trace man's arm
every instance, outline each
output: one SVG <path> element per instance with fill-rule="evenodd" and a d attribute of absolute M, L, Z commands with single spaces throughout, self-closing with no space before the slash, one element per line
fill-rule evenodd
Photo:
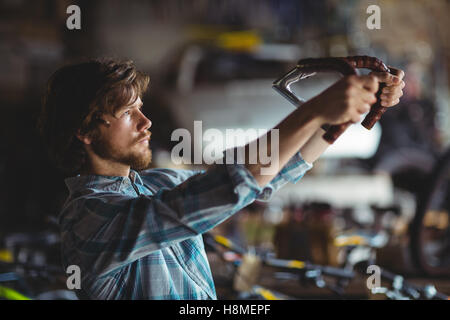
<path fill-rule="evenodd" d="M 86 189 L 79 192 L 64 206 L 60 219 L 62 232 L 63 256 L 66 264 L 77 264 L 88 274 L 102 275 L 121 267 L 155 251 L 197 236 L 210 230 L 258 198 L 264 190 L 260 188 L 250 173 L 241 165 L 216 164 L 203 173 L 194 174 L 187 179 L 173 187 L 163 181 L 170 181 L 174 171 L 168 170 L 159 170 L 160 179 L 153 178 L 157 191 L 152 195 L 141 195 L 137 197 L 110 191 L 99 192 L 94 189 Z M 291 171 L 299 172 L 294 168 L 285 168 L 286 176 Z"/>
<path fill-rule="evenodd" d="M 308 101 L 292 113 L 273 129 L 279 129 L 278 162 L 278 169 L 269 173 L 264 173 L 261 169 L 267 167 L 259 161 L 255 164 L 250 163 L 246 158 L 246 167 L 251 173 L 257 182 L 262 187 L 271 181 L 292 156 L 305 146 L 306 156 L 302 153 L 303 158 L 308 162 L 315 160 L 315 156 L 327 147 L 320 142 L 315 142 L 316 138 L 306 147 L 306 143 L 310 140 L 313 135 L 317 136 L 317 131 L 325 124 L 334 124 L 345 123 L 349 121 L 356 122 L 360 120 L 361 115 L 369 111 L 371 104 L 375 103 L 376 99 L 375 94 L 378 89 L 378 80 L 375 76 L 368 75 L 364 76 L 351 76 L 345 77 L 317 96 Z M 277 143 L 276 139 L 267 139 L 269 145 L 267 149 L 272 150 L 270 143 Z M 248 157 L 250 148 L 247 144 L 245 153 Z M 258 146 L 262 140 L 264 142 L 266 137 L 258 138 Z M 271 135 L 270 130 L 267 135 Z"/>
<path fill-rule="evenodd" d="M 326 131 L 321 128 L 319 128 L 305 144 L 300 150 L 304 160 L 310 163 L 314 163 L 326 150 L 326 149 L 331 145 L 322 138 Z"/>
<path fill-rule="evenodd" d="M 210 168 L 207 172 L 192 176 L 174 188 L 162 187 L 152 196 L 142 195 L 137 198 L 113 192 L 98 192 L 88 189 L 69 202 L 63 210 L 62 221 L 63 254 L 67 262 L 77 264 L 98 275 L 115 269 L 133 261 L 151 252 L 198 235 L 211 229 L 258 198 L 262 191 L 261 187 L 273 180 L 280 170 L 270 175 L 262 175 L 260 170 L 264 165 L 217 165 Z M 280 154 L 279 169 L 284 168 L 287 177 L 292 166 L 288 162 L 311 137 L 323 123 L 339 123 L 358 118 L 360 114 L 366 112 L 368 108 L 361 107 L 361 100 L 351 104 L 344 93 L 358 85 L 375 85 L 375 78 L 364 76 L 340 81 L 332 91 L 311 100 L 300 109 L 295 111 L 278 125 L 280 136 Z M 364 97 L 369 100 L 375 94 L 368 92 Z M 376 87 L 371 90 L 376 93 Z M 294 166 L 292 170 L 297 172 Z"/>

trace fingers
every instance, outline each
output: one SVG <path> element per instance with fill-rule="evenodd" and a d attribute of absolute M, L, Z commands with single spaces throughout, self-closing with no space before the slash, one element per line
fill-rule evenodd
<path fill-rule="evenodd" d="M 375 93 L 368 90 L 364 88 L 361 88 L 360 87 L 359 92 L 357 92 L 357 96 L 358 96 L 362 103 L 370 105 L 374 104 L 377 100 Z"/>
<path fill-rule="evenodd" d="M 353 89 L 352 94 L 355 99 L 355 104 L 358 106 L 356 110 L 360 113 L 365 113 L 369 111 L 371 105 L 375 103 L 377 99 L 375 95 L 378 89 L 378 82 L 376 77 L 367 75 L 368 76 L 361 76 L 357 78 L 356 84 Z"/>
<path fill-rule="evenodd" d="M 401 83 L 402 82 L 402 78 L 399 77 L 401 76 L 397 76 L 387 72 L 372 72 L 368 75 L 371 75 L 376 76 L 379 80 L 379 81 L 384 83 L 387 85 L 397 85 Z"/>
<path fill-rule="evenodd" d="M 398 77 L 399 77 L 402 81 L 404 77 L 405 75 L 405 74 L 403 70 L 399 69 L 389 66 L 389 68 L 392 74 Z"/>
<path fill-rule="evenodd" d="M 357 123 L 361 121 L 361 115 L 358 113 L 352 116 L 350 121 L 353 123 Z"/>
<path fill-rule="evenodd" d="M 369 112 L 371 107 L 371 105 L 366 103 L 362 103 L 358 109 L 359 114 L 364 114 Z"/>
<path fill-rule="evenodd" d="M 387 94 L 394 93 L 398 93 L 402 91 L 402 90 L 405 86 L 405 82 L 402 81 L 400 84 L 400 85 L 391 86 L 387 86 L 384 88 L 383 88 L 382 92 Z"/>
<path fill-rule="evenodd" d="M 384 89 L 383 87 L 381 98 L 384 99 L 388 98 L 392 99 L 396 99 L 401 97 L 402 95 L 403 97 L 403 92 L 402 87 L 385 87 Z"/>
<path fill-rule="evenodd" d="M 365 75 L 361 76 L 356 76 L 352 78 L 352 81 L 358 86 L 366 89 L 370 91 L 371 92 L 376 93 L 378 90 L 379 85 L 379 81 L 377 77 L 372 75 Z"/>
<path fill-rule="evenodd" d="M 391 107 L 396 105 L 399 103 L 400 99 L 403 95 L 403 89 L 405 86 L 405 82 L 402 80 L 397 84 L 391 85 L 386 86 L 382 91 L 382 95 L 380 96 L 381 100 L 381 105 L 387 107 Z M 392 73 L 393 72 L 394 73 L 401 79 L 403 79 L 405 74 L 402 70 L 390 67 Z"/>
<path fill-rule="evenodd" d="M 402 92 L 399 94 L 395 95 L 383 94 L 380 96 L 381 100 L 381 105 L 385 107 L 390 107 L 395 105 L 399 103 L 400 99 L 400 98 L 403 94 L 403 92 Z"/>
<path fill-rule="evenodd" d="M 359 89 L 362 91 L 356 96 L 350 100 L 350 110 L 349 114 L 350 120 L 354 123 L 359 122 L 362 115 L 369 112 L 372 104 L 376 101 L 375 94 L 371 93 L 364 89 Z"/>
<path fill-rule="evenodd" d="M 391 67 L 389 67 L 391 73 L 385 72 L 372 72 L 369 74 L 375 76 L 382 82 L 386 84 L 386 88 L 383 88 L 382 93 L 380 97 L 381 101 L 381 105 L 385 107 L 390 107 L 395 105 L 399 103 L 399 100 L 403 93 L 402 89 L 405 87 L 405 83 L 402 79 L 404 78 L 405 74 L 403 70 Z"/>
<path fill-rule="evenodd" d="M 391 73 L 387 72 L 371 72 L 370 75 L 374 75 L 378 78 L 380 82 L 384 82 L 388 85 L 399 85 L 404 82 L 402 81 L 405 75 L 404 71 L 393 67 L 389 67 Z"/>

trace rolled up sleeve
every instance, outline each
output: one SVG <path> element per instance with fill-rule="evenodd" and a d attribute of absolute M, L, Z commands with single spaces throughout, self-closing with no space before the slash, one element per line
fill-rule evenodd
<path fill-rule="evenodd" d="M 269 201 L 274 193 L 278 190 L 283 186 L 289 182 L 295 184 L 314 166 L 310 163 L 306 162 L 301 155 L 300 151 L 293 156 L 274 178 L 263 189 L 258 196 L 258 200 L 265 201 Z"/>

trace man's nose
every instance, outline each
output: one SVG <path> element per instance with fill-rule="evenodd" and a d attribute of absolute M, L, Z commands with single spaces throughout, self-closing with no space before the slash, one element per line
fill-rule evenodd
<path fill-rule="evenodd" d="M 152 123 L 142 112 L 140 112 L 141 114 L 139 125 L 139 131 L 145 131 L 147 130 L 151 127 Z"/>

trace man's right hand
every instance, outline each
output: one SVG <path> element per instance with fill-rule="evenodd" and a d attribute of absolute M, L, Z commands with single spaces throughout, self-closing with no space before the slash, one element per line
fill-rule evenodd
<path fill-rule="evenodd" d="M 362 114 L 369 112 L 371 105 L 376 102 L 376 95 L 379 85 L 378 78 L 372 75 L 367 75 L 359 76 L 353 75 L 344 77 L 326 90 L 317 96 L 305 103 L 314 115 L 320 120 L 321 124 L 342 124 L 350 121 L 354 123 L 359 122 Z"/>

